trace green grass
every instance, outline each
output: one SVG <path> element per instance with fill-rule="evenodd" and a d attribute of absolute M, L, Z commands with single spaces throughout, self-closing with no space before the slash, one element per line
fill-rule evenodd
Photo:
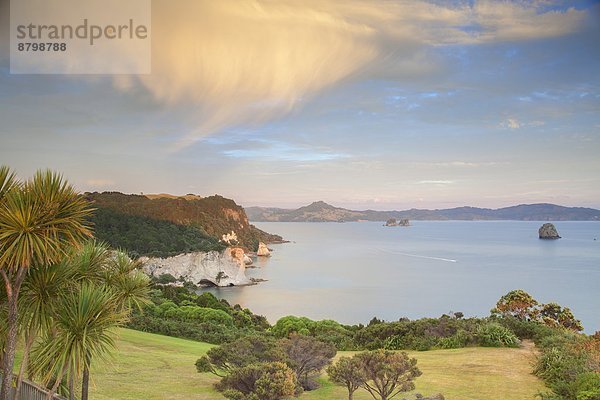
<path fill-rule="evenodd" d="M 92 368 L 92 385 L 90 398 L 97 400 L 120 399 L 191 399 L 224 400 L 222 396 L 211 387 L 219 379 L 209 374 L 200 374 L 195 371 L 195 361 L 210 348 L 208 344 L 129 330 L 120 329 L 119 351 L 109 364 L 97 365 Z M 425 395 L 442 392 L 448 400 L 459 399 L 500 399 L 509 400 L 532 399 L 537 392 L 544 389 L 543 383 L 531 374 L 531 363 L 533 355 L 531 346 L 519 349 L 471 348 L 409 353 L 416 358 L 423 375 L 417 379 L 417 391 Z M 315 391 L 302 394 L 301 400 L 335 400 L 348 398 L 345 389 L 331 384 L 324 375 L 321 379 L 322 387 Z M 365 400 L 371 397 L 360 389 L 355 396 L 355 400 Z M 339 352 L 338 356 L 352 354 L 348 352 Z"/>

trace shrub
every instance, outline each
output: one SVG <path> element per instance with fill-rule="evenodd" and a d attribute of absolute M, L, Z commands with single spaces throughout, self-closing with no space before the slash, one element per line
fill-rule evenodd
<path fill-rule="evenodd" d="M 285 363 L 277 362 L 263 363 L 253 364 L 233 370 L 230 374 L 222 379 L 216 386 L 218 390 L 223 391 L 224 396 L 230 399 L 238 400 L 276 400 L 292 396 L 296 393 L 297 382 L 295 374 Z"/>
<path fill-rule="evenodd" d="M 271 331 L 275 336 L 280 338 L 287 337 L 294 333 L 304 335 L 311 335 L 311 329 L 315 323 L 315 322 L 305 317 L 287 316 L 279 319 L 276 323 L 271 329 Z"/>
<path fill-rule="evenodd" d="M 447 349 L 461 348 L 466 346 L 475 340 L 474 339 L 473 335 L 468 332 L 464 330 L 459 330 L 457 333 L 449 337 L 440 338 L 438 341 L 438 345 L 440 348 Z"/>
<path fill-rule="evenodd" d="M 513 332 L 507 328 L 497 323 L 490 322 L 480 326 L 477 332 L 477 337 L 479 341 L 480 345 L 488 347 L 518 347 L 519 341 Z"/>
<path fill-rule="evenodd" d="M 299 382 L 304 390 L 312 390 L 317 388 L 318 384 L 316 378 L 324 367 L 329 364 L 336 354 L 336 349 L 332 344 L 319 341 L 313 337 L 293 334 L 290 338 L 280 339 L 279 343 L 287 356 L 289 366 L 293 369 L 297 376 Z"/>
<path fill-rule="evenodd" d="M 600 399 L 600 373 L 594 372 L 587 372 L 582 374 L 578 375 L 575 381 L 572 386 L 573 391 L 576 397 L 576 400 L 596 400 Z"/>

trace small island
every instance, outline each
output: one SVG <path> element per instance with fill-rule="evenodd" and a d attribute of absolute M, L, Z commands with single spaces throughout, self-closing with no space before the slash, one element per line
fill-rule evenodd
<path fill-rule="evenodd" d="M 384 226 L 410 226 L 410 224 L 409 219 L 405 218 L 401 219 L 398 221 L 394 218 L 391 218 L 387 220 Z"/>
<path fill-rule="evenodd" d="M 538 232 L 539 234 L 539 239 L 549 239 L 551 240 L 556 239 L 560 239 L 561 237 L 558 233 L 555 227 L 552 223 L 545 223 L 540 227 Z"/>

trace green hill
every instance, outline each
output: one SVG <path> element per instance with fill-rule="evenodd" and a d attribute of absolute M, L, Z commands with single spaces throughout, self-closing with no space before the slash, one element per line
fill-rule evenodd
<path fill-rule="evenodd" d="M 281 241 L 282 237 L 264 232 L 249 223 L 245 211 L 232 200 L 217 195 L 204 198 L 193 196 L 178 197 L 168 196 L 157 196 L 129 195 L 117 192 L 85 193 L 86 198 L 91 201 L 97 210 L 92 219 L 95 229 L 95 234 L 98 239 L 106 241 L 114 247 L 127 249 L 140 255 L 159 256 L 169 256 L 185 252 L 217 250 L 223 247 L 218 243 L 224 233 L 236 232 L 238 244 L 250 250 L 256 250 L 259 240 L 267 243 Z"/>
<path fill-rule="evenodd" d="M 96 400 L 135 399 L 179 399 L 220 400 L 225 399 L 211 387 L 219 379 L 209 374 L 198 374 L 193 363 L 210 348 L 208 344 L 125 329 L 120 329 L 118 345 L 119 351 L 110 363 L 102 365 L 96 363 L 91 375 L 93 383 L 90 396 Z M 417 392 L 425 394 L 443 393 L 448 400 L 491 399 L 518 400 L 533 399 L 536 393 L 545 388 L 539 379 L 531 374 L 532 349 L 529 345 L 520 349 L 500 348 L 469 348 L 420 352 L 409 352 L 412 357 L 416 357 L 423 375 L 416 380 Z M 345 389 L 332 385 L 324 375 L 321 389 L 305 393 L 298 399 L 313 400 L 347 399 Z M 370 398 L 366 392 L 357 391 L 355 400 L 365 400 Z M 338 356 L 351 354 L 347 352 L 338 352 Z"/>

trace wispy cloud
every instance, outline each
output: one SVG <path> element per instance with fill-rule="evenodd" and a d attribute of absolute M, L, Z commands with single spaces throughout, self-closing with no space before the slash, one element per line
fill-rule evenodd
<path fill-rule="evenodd" d="M 223 150 L 223 154 L 229 157 L 236 158 L 266 159 L 271 160 L 304 162 L 311 161 L 323 161 L 334 160 L 348 157 L 348 155 L 336 152 L 316 148 L 300 147 L 285 143 L 262 140 L 256 140 L 254 144 L 253 148 L 240 148 Z"/>
<path fill-rule="evenodd" d="M 502 122 L 501 125 L 502 127 L 507 128 L 511 130 L 515 130 L 521 128 L 521 123 L 515 118 L 508 118 L 508 119 Z"/>
<path fill-rule="evenodd" d="M 409 79 L 436 70 L 437 60 L 429 57 L 426 49 L 447 45 L 520 41 L 564 35 L 578 30 L 587 12 L 573 9 L 547 11 L 536 2 L 508 2 L 480 1 L 473 4 L 437 4 L 425 1 L 404 2 L 311 0 L 307 1 L 243 2 L 228 0 L 205 2 L 182 0 L 175 5 L 170 1 L 158 0 L 153 3 L 153 47 L 152 74 L 115 78 L 115 86 L 125 91 L 139 91 L 136 81 L 149 91 L 159 103 L 191 110 L 186 117 L 194 127 L 180 135 L 173 149 L 179 149 L 191 145 L 203 137 L 231 126 L 260 123 L 286 114 L 300 106 L 313 95 L 340 82 L 351 79 L 392 75 Z M 411 111 L 419 107 L 419 102 L 412 102 L 405 107 Z M 424 98 L 437 97 L 437 92 L 423 93 Z"/>
<path fill-rule="evenodd" d="M 422 180 L 418 182 L 418 184 L 427 185 L 448 185 L 453 184 L 456 182 L 452 180 Z"/>

